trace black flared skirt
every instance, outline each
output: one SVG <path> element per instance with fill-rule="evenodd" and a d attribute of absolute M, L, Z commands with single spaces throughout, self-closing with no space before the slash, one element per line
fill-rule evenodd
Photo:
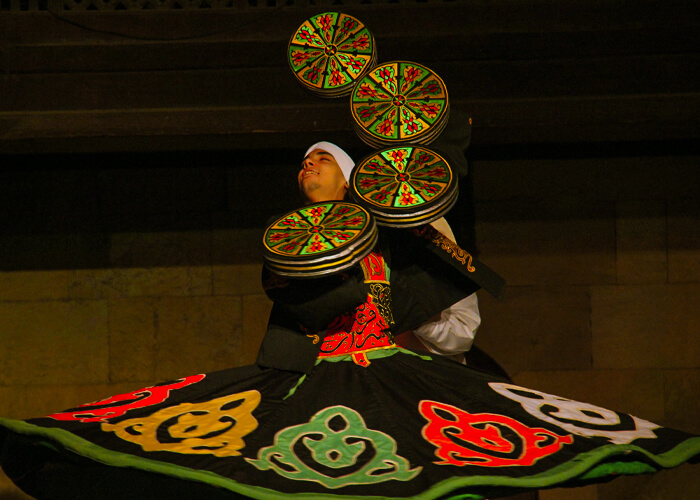
<path fill-rule="evenodd" d="M 494 498 L 542 488 L 583 485 L 624 475 L 650 473 L 700 459 L 700 437 L 660 426 L 634 416 L 518 386 L 505 379 L 440 358 L 395 348 L 367 352 L 371 364 L 362 368 L 348 356 L 319 360 L 309 375 L 250 366 L 185 377 L 28 421 L 0 419 L 1 462 L 8 476 L 27 493 L 41 499 L 119 498 L 140 499 L 205 498 L 209 500 L 243 498 L 266 499 L 333 499 L 352 498 L 473 499 Z"/>

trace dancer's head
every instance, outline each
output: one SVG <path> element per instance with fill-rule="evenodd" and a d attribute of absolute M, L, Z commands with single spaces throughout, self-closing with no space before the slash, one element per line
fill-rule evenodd
<path fill-rule="evenodd" d="M 343 200 L 349 187 L 348 183 L 354 163 L 347 153 L 334 144 L 327 142 L 318 142 L 307 149 L 298 176 L 298 181 L 300 192 L 307 202 L 312 203 L 334 200 Z"/>

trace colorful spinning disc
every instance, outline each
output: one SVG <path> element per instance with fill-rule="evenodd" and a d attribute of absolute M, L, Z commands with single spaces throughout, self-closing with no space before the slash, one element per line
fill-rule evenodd
<path fill-rule="evenodd" d="M 394 61 L 375 67 L 357 83 L 351 95 L 351 110 L 357 134 L 366 143 L 376 148 L 399 144 L 428 144 L 442 132 L 449 116 L 449 106 L 447 90 L 441 78 L 431 70 L 417 63 L 402 61 Z"/>
<path fill-rule="evenodd" d="M 311 205 L 288 213 L 269 226 L 263 237 L 263 256 L 266 266 L 274 272 L 283 276 L 304 277 L 311 277 L 334 273 L 350 267 L 369 254 L 376 243 L 378 235 L 374 218 L 367 210 L 353 203 L 337 201 L 330 201 Z"/>
<path fill-rule="evenodd" d="M 379 225 L 399 227 L 412 227 L 429 223 L 443 216 L 450 210 L 456 201 L 458 193 L 458 181 L 446 160 L 436 152 L 420 145 L 390 147 L 376 152 L 362 160 L 354 169 L 350 181 L 350 193 L 354 201 L 373 213 Z"/>
<path fill-rule="evenodd" d="M 321 97 L 338 97 L 349 94 L 357 80 L 367 74 L 376 63 L 376 49 L 373 35 L 362 23 L 353 17 L 339 12 L 327 12 L 312 17 L 305 21 L 292 36 L 288 48 L 288 63 L 299 83 L 308 90 Z"/>

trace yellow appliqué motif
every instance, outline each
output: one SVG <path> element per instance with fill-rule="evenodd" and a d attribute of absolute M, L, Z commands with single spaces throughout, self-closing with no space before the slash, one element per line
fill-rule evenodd
<path fill-rule="evenodd" d="M 144 451 L 167 451 L 184 454 L 211 454 L 219 457 L 238 456 L 245 444 L 242 438 L 257 428 L 258 423 L 251 413 L 260 404 L 261 396 L 258 391 L 252 390 L 223 397 L 202 403 L 186 403 L 162 409 L 148 416 L 121 421 L 115 424 L 103 423 L 101 427 L 104 432 L 113 432 L 122 439 L 140 445 Z"/>

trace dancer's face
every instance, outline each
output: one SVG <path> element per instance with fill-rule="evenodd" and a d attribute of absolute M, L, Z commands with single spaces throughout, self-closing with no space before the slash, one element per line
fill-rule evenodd
<path fill-rule="evenodd" d="M 308 203 L 312 203 L 335 200 L 340 200 L 344 199 L 348 186 L 342 171 L 334 157 L 329 153 L 321 149 L 314 149 L 306 156 L 302 162 L 300 171 L 298 175 L 298 183 L 300 191 Z"/>

